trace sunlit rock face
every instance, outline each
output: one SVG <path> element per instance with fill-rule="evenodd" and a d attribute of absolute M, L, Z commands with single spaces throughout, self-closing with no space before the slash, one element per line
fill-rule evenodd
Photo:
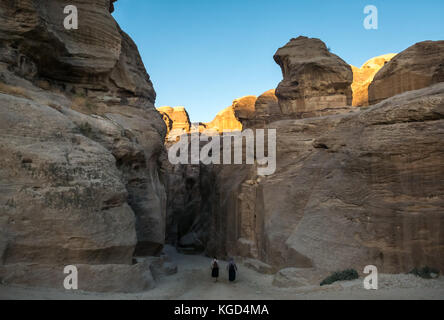
<path fill-rule="evenodd" d="M 202 125 L 201 129 L 221 133 L 233 131 L 239 131 L 243 129 L 242 124 L 236 117 L 235 113 L 235 109 L 233 105 L 218 113 L 213 121 Z"/>
<path fill-rule="evenodd" d="M 424 41 L 414 45 L 397 55 L 378 72 L 375 77 L 369 88 L 369 101 L 371 105 L 393 96 L 404 92 L 423 88 L 444 81 L 444 41 Z"/>
<path fill-rule="evenodd" d="M 191 129 L 191 124 L 188 113 L 184 107 L 174 107 L 164 106 L 166 107 L 161 107 L 157 109 L 162 116 L 164 121 L 167 126 L 167 141 L 171 140 L 172 141 L 176 141 L 181 135 L 190 133 Z"/>
<path fill-rule="evenodd" d="M 387 54 L 380 56 L 376 57 L 369 60 L 360 68 L 351 65 L 354 77 L 352 86 L 353 94 L 353 106 L 360 107 L 369 105 L 368 100 L 368 89 L 370 84 L 373 80 L 376 73 L 390 61 L 397 54 Z"/>
<path fill-rule="evenodd" d="M 351 85 L 353 81 L 353 73 L 350 66 L 339 57 L 331 53 L 324 43 L 318 39 L 303 37 L 302 36 L 292 40 L 287 44 L 276 52 L 274 59 L 281 67 L 284 79 L 279 85 L 276 90 L 276 94 L 279 99 L 279 104 L 283 114 L 290 115 L 300 118 L 344 112 L 352 103 L 352 94 Z"/>
<path fill-rule="evenodd" d="M 155 255 L 162 249 L 165 239 L 166 192 L 162 179 L 161 159 L 165 157 L 164 140 L 166 129 L 161 117 L 154 107 L 155 93 L 152 84 L 133 41 L 121 30 L 111 15 L 112 1 L 102 0 L 87 1 L 73 0 L 68 3 L 77 6 L 79 14 L 79 29 L 74 32 L 63 29 L 65 1 L 0 1 L 0 4 L 0 219 L 0 276 L 5 283 L 15 283 L 62 287 L 63 283 L 53 281 L 61 276 L 65 265 L 84 265 L 91 275 L 101 273 L 109 275 L 97 280 L 92 275 L 86 290 L 134 292 L 152 287 L 152 279 L 145 269 L 133 266 L 133 255 Z M 131 281 L 127 283 L 111 280 L 132 271 Z M 104 290 L 102 280 L 111 284 Z"/>

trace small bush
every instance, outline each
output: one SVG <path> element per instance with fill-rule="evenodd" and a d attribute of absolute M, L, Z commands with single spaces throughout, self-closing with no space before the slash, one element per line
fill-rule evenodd
<path fill-rule="evenodd" d="M 437 274 L 435 275 L 439 276 L 440 272 L 439 270 L 425 266 L 427 267 L 420 268 L 416 268 L 412 270 L 409 274 L 412 274 L 418 277 L 420 277 L 424 279 L 431 279 L 433 278 L 432 274 Z"/>
<path fill-rule="evenodd" d="M 93 136 L 93 130 L 90 124 L 86 122 L 79 125 L 79 129 L 81 133 L 82 134 L 87 137 L 89 138 Z"/>
<path fill-rule="evenodd" d="M 329 285 L 334 283 L 338 281 L 347 281 L 352 280 L 359 279 L 359 275 L 357 271 L 353 269 L 349 269 L 341 272 L 336 272 L 331 275 L 321 282 L 321 286 Z"/>

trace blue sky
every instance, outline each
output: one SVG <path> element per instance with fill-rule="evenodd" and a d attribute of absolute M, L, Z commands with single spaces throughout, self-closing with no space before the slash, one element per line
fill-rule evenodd
<path fill-rule="evenodd" d="M 137 44 L 146 68 L 152 79 L 157 95 L 156 106 L 186 106 L 192 121 L 211 121 L 219 111 L 231 105 L 233 99 L 247 95 L 258 95 L 277 86 L 283 77 L 279 67 L 273 60 L 274 53 L 292 38 L 301 35 L 319 38 L 336 54 L 350 64 L 360 66 L 370 58 L 387 53 L 397 53 L 419 41 L 444 39 L 444 0 L 246 0 L 118 0 L 115 4 L 114 16 L 124 31 L 128 33 Z M 366 5 L 375 5 L 379 12 L 379 30 L 366 30 L 363 26 L 365 15 L 363 11 Z"/>

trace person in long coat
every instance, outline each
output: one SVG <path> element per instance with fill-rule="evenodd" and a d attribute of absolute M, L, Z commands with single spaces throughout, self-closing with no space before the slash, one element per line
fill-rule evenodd
<path fill-rule="evenodd" d="M 237 265 L 235 263 L 233 258 L 231 258 L 227 267 L 228 271 L 229 279 L 230 282 L 234 282 L 236 279 L 237 269 L 238 271 Z"/>
<path fill-rule="evenodd" d="M 218 262 L 217 257 L 215 257 L 211 264 L 212 276 L 215 280 L 216 283 L 218 281 L 219 273 L 219 266 Z"/>

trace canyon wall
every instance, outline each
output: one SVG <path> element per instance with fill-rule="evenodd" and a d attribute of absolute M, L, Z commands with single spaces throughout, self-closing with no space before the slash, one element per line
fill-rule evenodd
<path fill-rule="evenodd" d="M 166 191 L 163 183 L 164 141 L 166 129 L 161 117 L 154 107 L 155 91 L 134 43 L 119 27 L 111 15 L 114 1 L 104 0 L 85 1 L 74 0 L 69 3 L 77 6 L 79 15 L 79 30 L 66 30 L 63 26 L 65 2 L 61 1 L 1 1 L 0 6 L 0 195 L 0 280 L 6 284 L 36 285 L 63 288 L 63 268 L 67 265 L 79 265 L 79 289 L 95 291 L 118 291 L 131 292 L 145 290 L 155 285 L 148 264 L 133 264 L 133 255 L 155 255 L 161 252 L 165 237 Z"/>
<path fill-rule="evenodd" d="M 191 174 L 197 180 L 208 179 L 211 191 L 199 196 L 200 205 L 205 202 L 205 214 L 198 213 L 200 224 L 194 224 L 192 232 L 200 237 L 199 245 L 207 254 L 223 257 L 236 256 L 253 259 L 261 272 L 272 273 L 284 268 L 295 267 L 327 273 L 354 267 L 360 272 L 368 265 L 376 265 L 380 272 L 395 273 L 410 271 L 414 267 L 431 266 L 442 270 L 444 266 L 444 201 L 444 190 L 441 182 L 444 178 L 444 151 L 442 141 L 444 133 L 444 83 L 394 96 L 366 109 L 351 109 L 346 105 L 350 102 L 342 86 L 335 86 L 337 79 L 326 77 L 324 87 L 337 88 L 337 92 L 330 88 L 329 95 L 342 97 L 345 105 L 335 107 L 332 115 L 325 109 L 313 110 L 311 118 L 297 119 L 304 115 L 290 110 L 289 96 L 277 94 L 283 113 L 261 126 L 277 130 L 277 172 L 264 178 L 257 175 L 257 165 L 200 166 Z M 301 65 L 295 58 L 291 64 L 281 64 L 284 74 L 299 74 Z M 292 55 L 305 61 L 306 48 L 296 48 Z M 284 80 L 287 92 L 299 92 L 299 82 L 292 87 L 290 82 Z M 325 46 L 317 45 L 318 51 L 310 50 L 312 57 L 325 55 Z M 258 123 L 251 123 L 251 115 L 241 120 L 249 127 L 261 127 Z M 271 95 L 267 102 L 276 108 L 276 102 Z M 431 62 L 429 69 L 436 69 L 440 63 Z M 260 109 L 256 100 L 255 113 Z M 347 86 L 352 82 L 345 76 Z"/>
<path fill-rule="evenodd" d="M 408 91 L 420 89 L 444 81 L 444 41 L 426 41 L 415 44 L 395 57 L 380 70 L 376 75 L 369 88 L 369 100 L 370 104 L 374 104 L 395 95 Z"/>

